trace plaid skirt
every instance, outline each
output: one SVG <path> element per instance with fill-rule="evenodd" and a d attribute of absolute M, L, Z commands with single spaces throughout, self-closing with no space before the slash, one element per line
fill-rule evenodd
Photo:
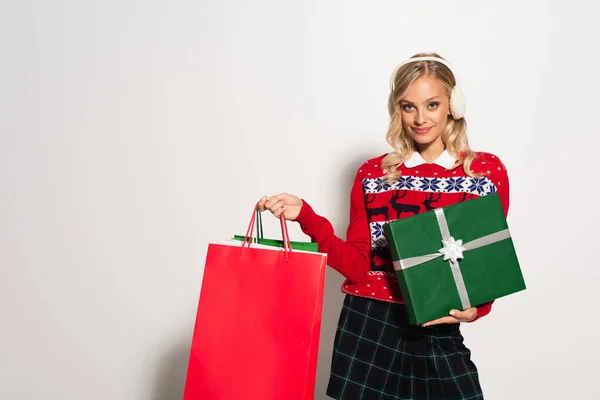
<path fill-rule="evenodd" d="M 483 399 L 476 366 L 471 360 L 471 352 L 464 346 L 459 324 L 445 324 L 424 328 L 409 324 L 404 305 L 384 302 L 346 294 L 335 337 L 330 378 L 327 390 L 328 397 L 339 400 L 468 400 Z"/>

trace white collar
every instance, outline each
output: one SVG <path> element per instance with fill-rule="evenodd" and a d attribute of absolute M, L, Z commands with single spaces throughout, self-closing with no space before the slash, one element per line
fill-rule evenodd
<path fill-rule="evenodd" d="M 455 164 L 456 160 L 445 150 L 436 160 L 431 163 L 427 163 L 416 150 L 404 163 L 407 168 L 413 168 L 420 165 L 425 164 L 436 164 L 446 169 L 451 169 Z"/>

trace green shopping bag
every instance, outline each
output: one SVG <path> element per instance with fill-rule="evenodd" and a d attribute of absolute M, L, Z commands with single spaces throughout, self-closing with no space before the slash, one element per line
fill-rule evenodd
<path fill-rule="evenodd" d="M 252 238 L 252 242 L 263 245 L 274 247 L 278 247 L 283 248 L 284 243 L 283 240 L 264 238 L 263 233 L 262 220 L 261 216 L 261 212 L 256 209 L 257 225 L 257 232 L 256 237 Z M 314 252 L 318 252 L 318 244 L 313 242 L 290 241 L 291 247 L 294 251 L 295 250 Z M 234 235 L 233 238 L 235 240 L 244 241 L 245 237 L 244 235 Z"/>

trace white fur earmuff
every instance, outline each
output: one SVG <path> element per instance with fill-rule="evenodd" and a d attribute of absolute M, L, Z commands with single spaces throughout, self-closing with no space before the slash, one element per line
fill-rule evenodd
<path fill-rule="evenodd" d="M 464 117 L 466 110 L 466 100 L 461 88 L 456 84 L 452 90 L 449 102 L 450 108 L 451 113 L 454 119 L 460 119 Z"/>

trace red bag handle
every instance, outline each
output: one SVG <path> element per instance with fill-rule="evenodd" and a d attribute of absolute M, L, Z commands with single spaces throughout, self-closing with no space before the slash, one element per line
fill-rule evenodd
<path fill-rule="evenodd" d="M 290 237 L 289 239 L 289 234 L 286 220 L 285 219 L 283 211 L 280 215 L 280 226 L 281 224 L 283 243 L 284 247 L 284 251 L 286 251 L 285 247 L 287 246 L 287 252 L 292 252 Z M 286 254 L 286 259 L 287 257 L 287 253 Z"/>
<path fill-rule="evenodd" d="M 283 212 L 280 216 L 280 221 L 283 243 L 283 247 L 286 259 L 288 258 L 288 254 L 292 251 L 287 224 Z M 258 202 L 253 213 L 241 247 L 240 255 L 247 242 L 249 248 L 253 239 L 252 234 L 255 225 L 256 217 L 258 210 Z"/>

